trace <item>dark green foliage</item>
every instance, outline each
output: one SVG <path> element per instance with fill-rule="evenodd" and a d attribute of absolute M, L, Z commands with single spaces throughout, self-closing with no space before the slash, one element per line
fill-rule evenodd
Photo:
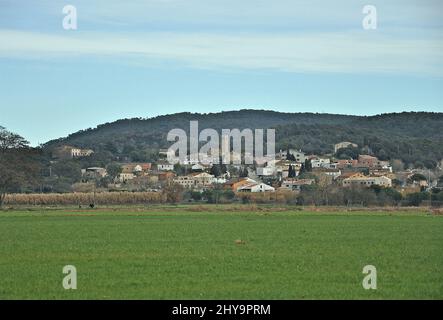
<path fill-rule="evenodd" d="M 412 193 L 407 195 L 406 198 L 408 205 L 413 206 L 419 206 L 423 201 L 431 199 L 430 198 L 430 196 L 428 192 L 420 192 L 416 193 Z"/>
<path fill-rule="evenodd" d="M 42 170 L 41 163 L 43 162 L 43 158 L 41 149 L 36 149 L 28 147 L 28 143 L 25 139 L 18 135 L 10 132 L 0 126 L 0 206 L 2 205 L 6 194 L 16 192 L 28 192 L 36 190 L 39 187 Z"/>
<path fill-rule="evenodd" d="M 312 172 L 312 165 L 310 160 L 306 159 L 304 163 L 303 165 L 302 163 L 299 174 L 301 176 L 305 176 L 309 173 Z"/>
<path fill-rule="evenodd" d="M 440 192 L 433 194 L 432 195 L 432 201 L 437 201 L 438 203 L 443 205 L 443 191 L 440 191 Z"/>
<path fill-rule="evenodd" d="M 219 177 L 221 174 L 222 173 L 220 165 L 216 164 L 211 167 L 210 174 L 214 175 L 215 177 Z"/>
<path fill-rule="evenodd" d="M 234 199 L 235 195 L 235 193 L 231 190 L 225 190 L 223 194 L 224 198 L 228 199 L 226 200 L 230 200 Z"/>
<path fill-rule="evenodd" d="M 235 193 L 233 191 L 229 190 L 224 190 L 220 188 L 213 188 L 215 189 L 210 189 L 206 190 L 202 193 L 202 197 L 209 203 L 214 204 L 226 202 L 226 201 L 231 200 L 235 197 Z"/>
<path fill-rule="evenodd" d="M 190 172 L 191 171 L 190 167 L 188 170 L 187 166 L 183 165 L 181 165 L 177 163 L 177 164 L 174 165 L 174 171 L 177 175 L 182 176 L 183 176 Z"/>
<path fill-rule="evenodd" d="M 114 179 L 119 176 L 119 175 L 122 171 L 122 168 L 120 164 L 116 163 L 110 163 L 110 164 L 106 166 L 107 174 L 113 179 Z"/>
<path fill-rule="evenodd" d="M 402 186 L 403 183 L 401 183 L 403 182 L 397 179 L 392 179 L 392 186 L 397 187 Z"/>
<path fill-rule="evenodd" d="M 288 178 L 294 178 L 296 175 L 296 173 L 292 166 L 293 165 L 289 165 L 288 174 Z"/>
<path fill-rule="evenodd" d="M 296 160 L 294 155 L 292 155 L 289 151 L 289 150 L 288 148 L 286 156 L 287 160 L 294 161 Z"/>
<path fill-rule="evenodd" d="M 353 148 L 345 148 L 338 150 L 336 154 L 335 155 L 336 158 L 341 159 L 358 159 L 359 154 L 361 153 L 360 150 L 360 149 L 352 147 Z"/>
<path fill-rule="evenodd" d="M 428 179 L 422 174 L 417 173 L 413 175 L 409 178 L 410 180 L 411 181 L 425 181 Z"/>
<path fill-rule="evenodd" d="M 65 161 L 59 161 L 55 163 L 52 167 L 52 172 L 55 176 L 64 178 L 72 184 L 80 180 L 81 176 L 81 168 L 78 162 L 74 160 L 67 160 Z"/>
<path fill-rule="evenodd" d="M 248 177 L 248 171 L 246 167 L 242 167 L 240 170 L 239 175 L 239 177 L 245 178 L 243 177 Z"/>
<path fill-rule="evenodd" d="M 191 191 L 190 194 L 191 198 L 196 201 L 200 201 L 202 198 L 202 193 L 197 191 Z"/>
<path fill-rule="evenodd" d="M 318 185 L 307 185 L 302 187 L 301 192 L 297 198 L 297 203 L 301 205 L 323 205 L 346 206 L 395 206 L 400 204 L 402 199 L 402 194 L 392 188 L 384 188 L 377 186 L 372 186 L 369 188 L 360 187 L 348 188 L 343 188 L 333 185 L 328 185 L 321 193 Z"/>
<path fill-rule="evenodd" d="M 199 120 L 199 129 L 212 128 L 217 130 L 239 128 L 276 128 L 276 148 L 284 150 L 290 148 L 301 149 L 308 153 L 333 154 L 333 144 L 343 141 L 350 141 L 359 144 L 358 152 L 369 151 L 382 160 L 401 159 L 405 165 L 414 165 L 426 168 L 434 168 L 439 160 L 443 158 L 443 113 L 412 112 L 396 113 L 364 117 L 340 115 L 305 113 L 284 113 L 256 110 L 242 110 L 227 112 L 203 114 L 182 113 L 146 119 L 125 119 L 101 125 L 94 129 L 83 130 L 64 138 L 48 142 L 44 147 L 49 151 L 56 146 L 66 144 L 93 149 L 97 152 L 106 152 L 109 157 L 127 158 L 133 161 L 154 161 L 159 148 L 168 148 L 170 144 L 166 138 L 168 131 L 174 128 L 181 128 L 189 132 L 189 120 Z M 339 153 L 341 157 L 355 157 L 357 150 L 346 150 Z"/>

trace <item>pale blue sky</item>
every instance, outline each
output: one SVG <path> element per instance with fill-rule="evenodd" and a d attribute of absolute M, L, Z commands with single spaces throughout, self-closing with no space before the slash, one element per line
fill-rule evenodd
<path fill-rule="evenodd" d="M 363 115 L 407 111 L 443 111 L 443 2 L 438 0 L 407 0 L 373 1 L 347 0 L 336 1 L 256 0 L 158 0 L 136 1 L 44 1 L 0 0 L 0 124 L 23 135 L 35 145 L 83 129 L 122 118 L 147 117 L 184 111 L 209 112 L 247 108 L 269 109 L 288 112 L 320 112 Z M 78 30 L 65 31 L 62 27 L 62 9 L 67 3 L 77 7 Z M 364 16 L 362 9 L 365 4 L 376 5 L 379 24 L 377 30 L 364 30 L 361 23 Z"/>

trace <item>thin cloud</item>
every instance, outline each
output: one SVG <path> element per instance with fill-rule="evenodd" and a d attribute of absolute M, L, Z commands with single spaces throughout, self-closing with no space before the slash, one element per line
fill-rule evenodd
<path fill-rule="evenodd" d="M 173 61 L 187 67 L 215 69 L 265 69 L 289 72 L 366 73 L 417 74 L 443 76 L 443 42 L 434 38 L 412 39 L 368 31 L 348 32 L 272 34 L 248 33 L 235 34 L 205 33 L 132 33 L 128 34 L 106 33 L 72 32 L 53 34 L 8 30 L 0 30 L 0 56 L 12 58 L 51 59 L 72 58 L 86 56 L 107 56 L 127 59 L 136 58 L 139 62 L 148 66 L 154 61 Z"/>

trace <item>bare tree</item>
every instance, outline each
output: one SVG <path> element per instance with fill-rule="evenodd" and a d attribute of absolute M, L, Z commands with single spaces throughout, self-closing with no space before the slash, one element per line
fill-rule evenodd
<path fill-rule="evenodd" d="M 169 182 L 164 185 L 164 186 L 162 191 L 165 197 L 166 202 L 175 204 L 181 201 L 183 196 L 183 188 L 181 185 L 170 182 Z"/>

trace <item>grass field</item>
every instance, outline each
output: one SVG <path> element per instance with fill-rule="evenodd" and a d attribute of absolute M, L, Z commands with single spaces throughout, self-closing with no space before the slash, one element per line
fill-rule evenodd
<path fill-rule="evenodd" d="M 342 212 L 319 213 L 302 211 L 222 211 L 193 212 L 185 209 L 144 211 L 131 209 L 78 211 L 67 210 L 8 211 L 0 212 L 0 299 L 387 299 L 443 299 L 443 217 L 424 213 Z M 378 290 L 364 290 L 362 286 L 362 268 L 369 263 L 377 267 Z M 62 286 L 64 265 L 76 265 L 78 281 L 78 290 L 64 290 Z M 235 240 L 244 240 L 239 245 Z"/>

